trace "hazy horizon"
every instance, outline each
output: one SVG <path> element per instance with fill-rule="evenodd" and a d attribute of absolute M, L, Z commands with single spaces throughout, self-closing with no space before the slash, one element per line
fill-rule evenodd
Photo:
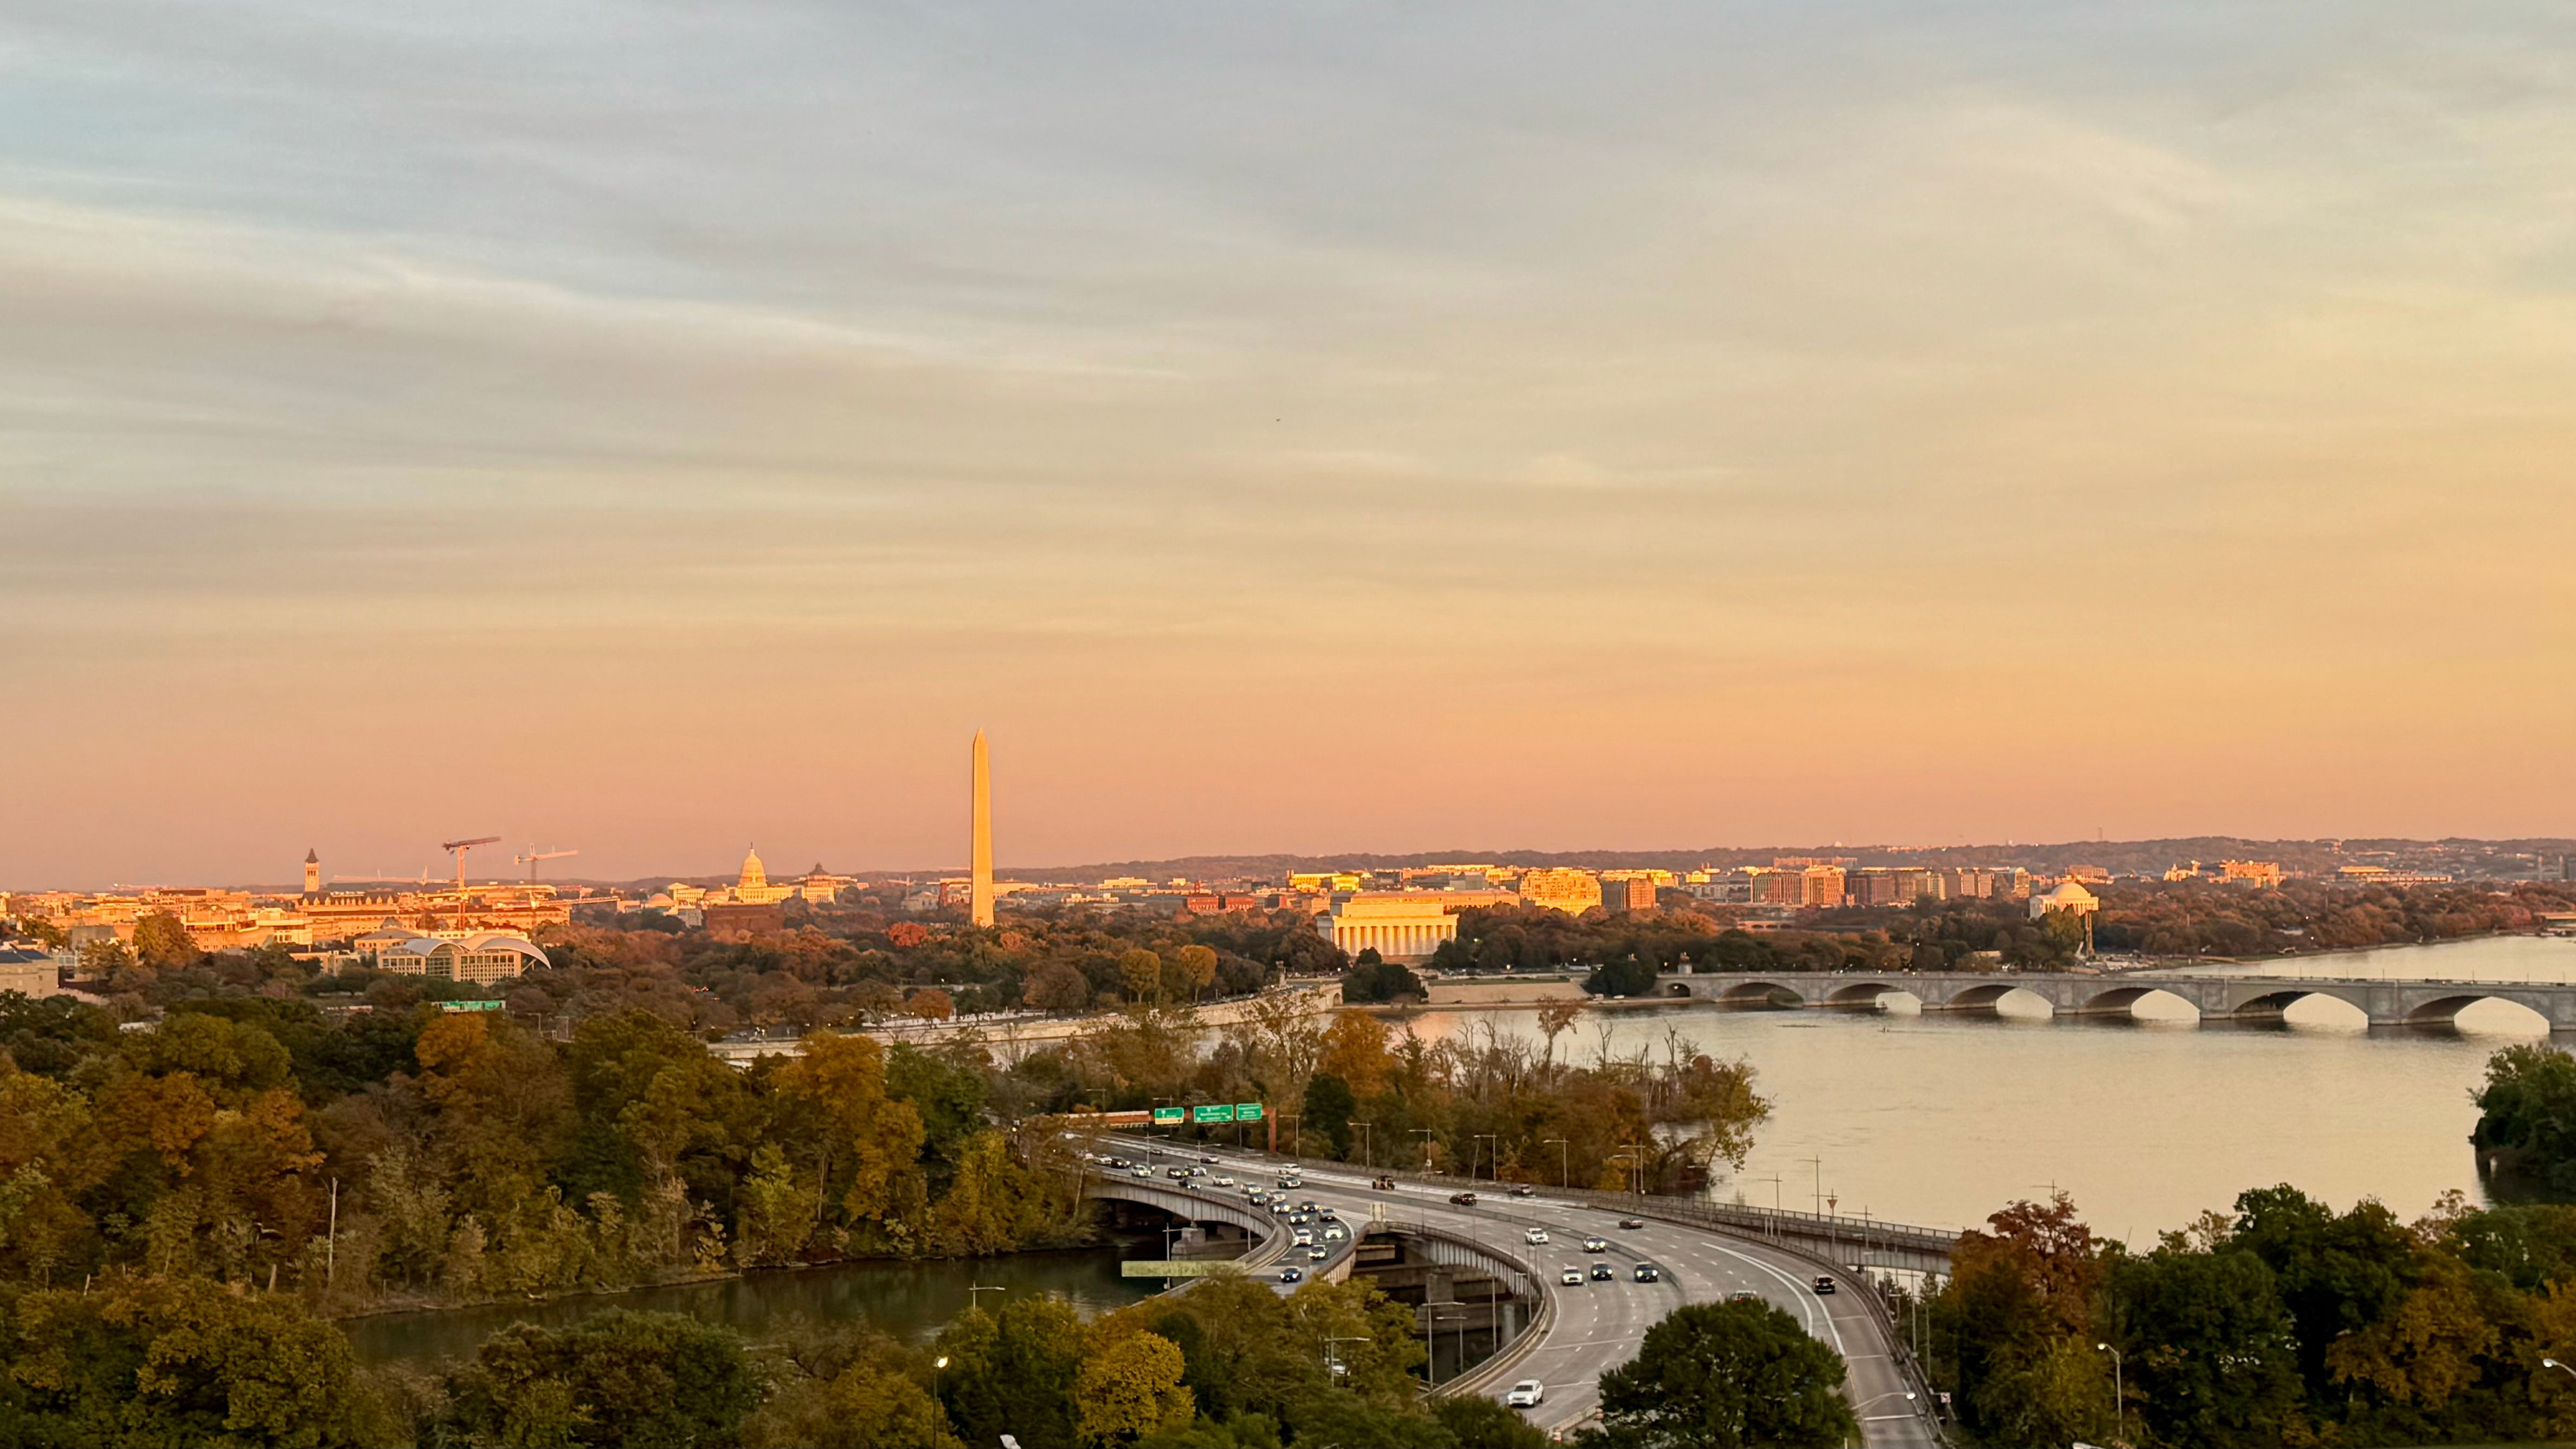
<path fill-rule="evenodd" d="M 2525 836 L 2576 831 L 2576 486 L 2575 10 L 2554 6 L 1885 5 L 1355 8 L 522 6 L 428 19 L 404 6 L 102 1 L 0 13 L 0 662 L 10 683 L 0 881 L 263 879 L 314 845 L 346 873 L 440 871 L 439 839 L 485 834 L 581 849 L 580 875 L 720 874 L 755 840 L 772 864 L 963 857 L 967 740 L 989 729 L 1002 859 L 1141 859 L 1438 839 L 1536 842 L 2146 837 Z"/>

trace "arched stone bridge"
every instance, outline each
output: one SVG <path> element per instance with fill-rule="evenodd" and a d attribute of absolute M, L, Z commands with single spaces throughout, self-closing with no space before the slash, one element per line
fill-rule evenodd
<path fill-rule="evenodd" d="M 1740 1006 L 1871 1008 L 1890 993 L 1914 995 L 1927 1011 L 1991 1011 L 2011 991 L 2027 991 L 2046 1001 L 2057 1015 L 2126 1017 L 2141 998 L 2164 992 L 2195 1006 L 2203 1020 L 2276 1020 L 2289 1005 L 2310 994 L 2331 997 L 2363 1010 L 2373 1026 L 2446 1025 L 2466 1006 L 2482 1000 L 2512 1001 L 2541 1015 L 2555 1032 L 2576 1031 L 2576 985 L 2238 976 L 2135 972 L 2105 974 L 2043 973 L 1902 972 L 1898 973 L 1689 973 L 1658 977 L 1658 995 Z"/>

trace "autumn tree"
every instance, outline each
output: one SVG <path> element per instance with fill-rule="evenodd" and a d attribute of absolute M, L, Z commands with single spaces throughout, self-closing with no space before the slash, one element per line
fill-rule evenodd
<path fill-rule="evenodd" d="M 1119 974 L 1129 1001 L 1134 1004 L 1159 1003 L 1161 999 L 1163 975 L 1161 957 L 1151 950 L 1139 948 L 1127 952 L 1121 956 L 1118 964 Z"/>
<path fill-rule="evenodd" d="M 1083 1445 L 1126 1446 L 1159 1429 L 1184 1427 L 1195 1414 L 1190 1391 L 1181 1383 L 1185 1367 L 1181 1351 L 1168 1340 L 1146 1331 L 1119 1336 L 1084 1357 L 1076 1383 L 1077 1432 Z"/>
<path fill-rule="evenodd" d="M 1038 1010 L 1057 1013 L 1069 1013 L 1084 1010 L 1090 1003 L 1092 993 L 1089 983 L 1079 970 L 1068 962 L 1049 962 L 1029 978 L 1024 995 L 1027 1005 Z"/>
<path fill-rule="evenodd" d="M 133 938 L 133 952 L 142 965 L 161 970 L 177 969 L 194 964 L 201 955 L 180 918 L 168 912 L 153 912 L 141 916 L 136 921 Z"/>

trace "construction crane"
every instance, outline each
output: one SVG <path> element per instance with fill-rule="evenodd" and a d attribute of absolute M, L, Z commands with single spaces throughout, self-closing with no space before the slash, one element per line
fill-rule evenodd
<path fill-rule="evenodd" d="M 577 856 L 580 852 L 576 849 L 564 849 L 539 852 L 532 842 L 527 855 L 513 857 L 514 863 L 526 865 L 529 871 L 528 880 L 532 885 L 537 881 L 539 863 L 548 860 Z"/>
<path fill-rule="evenodd" d="M 442 843 L 441 848 L 452 853 L 456 863 L 456 884 L 458 893 L 457 914 L 457 929 L 462 930 L 464 926 L 466 899 L 466 883 L 464 863 L 465 853 L 472 848 L 499 842 L 503 837 L 491 836 Z"/>

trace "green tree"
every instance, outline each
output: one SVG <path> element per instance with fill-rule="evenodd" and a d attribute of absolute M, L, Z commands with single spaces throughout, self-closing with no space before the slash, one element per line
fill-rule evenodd
<path fill-rule="evenodd" d="M 1600 1381 L 1603 1427 L 1583 1440 L 1604 1449 L 1735 1449 L 1748 1445 L 1832 1446 L 1858 1435 L 1858 1422 L 1839 1390 L 1846 1374 L 1840 1355 L 1803 1332 L 1788 1314 L 1763 1302 L 1737 1301 L 1682 1306 L 1648 1330 L 1636 1358 L 1604 1375 Z"/>
<path fill-rule="evenodd" d="M 1301 1107 L 1300 1130 L 1316 1130 L 1330 1141 L 1334 1157 L 1347 1160 L 1350 1155 L 1353 1134 L 1349 1125 L 1358 1107 L 1348 1081 L 1332 1073 L 1318 1073 L 1309 1078 Z"/>
<path fill-rule="evenodd" d="M 958 1436 L 969 1444 L 997 1444 L 1000 1433 L 1012 1433 L 1026 1449 L 1077 1449 L 1075 1389 L 1087 1336 L 1078 1314 L 1061 1299 L 1049 1295 L 1019 1298 L 992 1317 L 971 1309 L 950 1322 L 933 1351 L 951 1360 L 940 1381 L 943 1399 Z"/>
<path fill-rule="evenodd" d="M 1595 968 L 1587 977 L 1582 988 L 1587 994 L 1614 997 L 1652 996 L 1657 984 L 1654 966 L 1632 955 L 1620 960 L 1605 963 Z"/>
<path fill-rule="evenodd" d="M 2155 1252 L 2120 1265 L 2113 1280 L 2123 1319 L 2121 1338 L 2135 1415 L 2158 1443 L 2249 1447 L 2284 1443 L 2298 1424 L 2302 1395 L 2291 1318 L 2280 1300 L 2272 1271 L 2260 1257 L 2232 1246 L 2215 1253 L 2189 1251 L 2171 1243 Z"/>
<path fill-rule="evenodd" d="M 737 1443 L 743 1418 L 760 1402 L 761 1380 L 736 1334 L 683 1315 L 611 1309 L 560 1333 L 522 1323 L 496 1333 L 481 1348 L 474 1363 L 450 1376 L 447 1427 L 470 1442 L 617 1449 L 640 1444 L 684 1449 Z"/>
<path fill-rule="evenodd" d="M 2494 1053 L 2487 1062 L 2486 1083 L 2474 1098 L 2481 1114 L 2472 1136 L 2481 1170 L 2562 1201 L 2576 1199 L 2576 1056 L 2544 1042 L 2510 1046 Z"/>
<path fill-rule="evenodd" d="M 28 1293 L 14 1307 L 16 1394 L 0 1394 L 0 1440 L 31 1445 L 278 1445 L 307 1449 L 383 1442 L 390 1431 L 359 1387 L 347 1341 L 335 1327 L 315 1319 L 291 1296 L 235 1294 L 205 1280 L 111 1279 L 89 1291 L 57 1290 Z"/>

